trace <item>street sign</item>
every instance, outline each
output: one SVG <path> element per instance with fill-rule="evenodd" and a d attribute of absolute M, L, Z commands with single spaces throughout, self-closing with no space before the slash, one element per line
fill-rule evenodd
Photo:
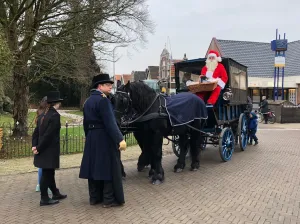
<path fill-rule="evenodd" d="M 285 57 L 283 56 L 276 56 L 275 59 L 274 67 L 280 68 L 284 68 L 285 66 Z"/>

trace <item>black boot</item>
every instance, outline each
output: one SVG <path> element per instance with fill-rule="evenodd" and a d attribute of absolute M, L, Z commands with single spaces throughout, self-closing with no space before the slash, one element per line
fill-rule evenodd
<path fill-rule="evenodd" d="M 125 204 L 120 204 L 116 202 L 112 202 L 114 203 L 107 204 L 103 204 L 103 208 L 107 208 L 116 207 L 122 206 Z"/>
<path fill-rule="evenodd" d="M 59 203 L 59 201 L 58 200 L 54 200 L 48 197 L 41 197 L 40 203 L 40 207 L 41 206 L 53 205 Z"/>
<path fill-rule="evenodd" d="M 90 198 L 89 199 L 90 205 L 94 205 L 102 203 L 103 199 L 101 191 L 102 193 L 103 189 L 103 181 L 89 179 L 88 182 L 89 194 Z"/>
<path fill-rule="evenodd" d="M 257 142 L 256 140 L 254 146 L 258 144 L 258 140 Z"/>
<path fill-rule="evenodd" d="M 67 195 L 61 194 L 58 189 L 54 192 L 53 193 L 52 199 L 55 200 L 61 200 L 67 198 Z"/>
<path fill-rule="evenodd" d="M 114 207 L 118 206 L 122 206 L 122 204 L 117 203 L 114 196 L 113 186 L 111 181 L 104 181 L 104 187 L 103 191 L 104 195 L 103 207 L 106 208 Z"/>

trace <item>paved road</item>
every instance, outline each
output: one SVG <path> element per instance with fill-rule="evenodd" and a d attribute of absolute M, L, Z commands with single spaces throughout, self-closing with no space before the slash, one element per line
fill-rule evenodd
<path fill-rule="evenodd" d="M 15 223 L 70 223 L 74 224 L 103 223 L 123 224 L 132 223 L 233 223 L 300 223 L 300 151 L 299 147 L 300 139 L 300 131 L 288 130 L 260 130 L 259 136 L 260 142 L 258 146 L 251 146 L 244 152 L 236 151 L 231 162 L 222 163 L 216 148 L 210 148 L 203 154 L 201 168 L 198 172 L 191 172 L 187 170 L 179 174 L 172 173 L 172 168 L 176 159 L 174 155 L 165 157 L 163 162 L 166 173 L 166 182 L 160 186 L 150 185 L 145 173 L 136 173 L 136 162 L 126 162 L 125 166 L 128 174 L 128 178 L 125 183 L 126 204 L 123 208 L 104 209 L 100 206 L 92 207 L 88 204 L 87 182 L 78 178 L 79 169 L 69 169 L 57 171 L 57 181 L 62 191 L 68 193 L 69 198 L 54 207 L 38 207 L 39 194 L 34 191 L 37 173 L 0 177 L 0 223 L 10 224 Z"/>

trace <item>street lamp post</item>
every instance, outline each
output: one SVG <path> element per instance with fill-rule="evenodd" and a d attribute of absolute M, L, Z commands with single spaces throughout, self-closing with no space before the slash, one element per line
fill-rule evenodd
<path fill-rule="evenodd" d="M 115 91 L 117 89 L 117 85 L 115 77 L 115 50 L 120 47 L 126 47 L 129 45 L 118 45 L 120 46 L 115 46 L 113 49 L 113 78 Z"/>

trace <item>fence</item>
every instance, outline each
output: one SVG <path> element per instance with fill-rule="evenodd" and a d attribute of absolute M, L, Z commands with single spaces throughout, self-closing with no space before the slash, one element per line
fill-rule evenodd
<path fill-rule="evenodd" d="M 13 130 L 13 125 L 9 123 L 0 124 L 0 159 L 7 159 L 27 157 L 33 156 L 32 149 L 31 141 L 31 137 L 35 127 L 28 127 L 28 136 L 24 137 L 16 137 L 12 136 Z M 66 123 L 65 125 L 62 125 L 60 133 L 61 149 L 61 155 L 79 153 L 83 152 L 85 140 L 85 137 L 83 127 L 81 124 L 70 124 L 72 125 Z M 137 143 L 132 133 L 130 133 L 125 135 L 125 139 L 128 146 L 136 145 Z"/>
<path fill-rule="evenodd" d="M 281 109 L 281 123 L 300 123 L 300 107 L 298 106 L 283 106 Z"/>
<path fill-rule="evenodd" d="M 279 123 L 300 123 L 300 107 L 298 106 L 286 104 L 285 105 L 285 101 L 280 101 L 278 102 L 269 102 L 269 109 L 270 107 L 271 111 L 274 111 L 276 116 L 276 122 Z"/>

